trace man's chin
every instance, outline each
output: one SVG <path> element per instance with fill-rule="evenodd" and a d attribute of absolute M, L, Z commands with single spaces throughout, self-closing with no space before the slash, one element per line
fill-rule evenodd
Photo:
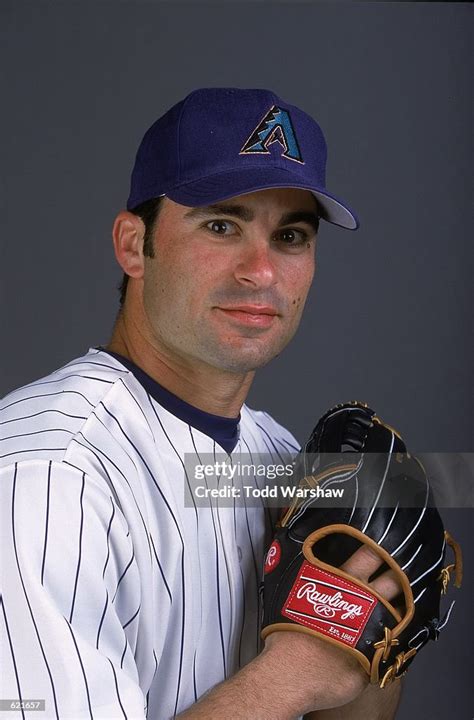
<path fill-rule="evenodd" d="M 266 365 L 282 351 L 283 347 L 279 346 L 274 348 L 267 346 L 239 347 L 235 347 L 220 345 L 211 361 L 211 363 L 225 371 L 244 374 L 258 370 Z M 212 356 L 208 351 L 208 357 Z"/>

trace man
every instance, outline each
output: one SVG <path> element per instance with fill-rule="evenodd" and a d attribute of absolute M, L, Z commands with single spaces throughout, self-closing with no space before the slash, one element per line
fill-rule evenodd
<path fill-rule="evenodd" d="M 264 90 L 209 89 L 196 91 L 161 117 L 146 133 L 137 155 L 127 208 L 116 217 L 113 232 L 116 257 L 126 276 L 122 286 L 123 303 L 108 348 L 96 348 L 45 378 L 10 394 L 2 403 L 1 479 L 3 518 L 2 555 L 5 572 L 2 581 L 2 696 L 18 700 L 24 718 L 27 699 L 44 698 L 47 718 L 233 718 L 285 720 L 315 710 L 317 718 L 392 717 L 398 696 L 397 682 L 386 691 L 369 689 L 357 663 L 329 644 L 293 632 L 271 634 L 260 654 L 258 592 L 263 556 L 273 532 L 263 507 L 183 506 L 183 486 L 188 482 L 184 454 L 223 456 L 232 464 L 242 453 L 279 455 L 298 448 L 293 436 L 266 414 L 250 410 L 244 403 L 255 372 L 280 353 L 296 331 L 314 273 L 316 235 L 320 218 L 354 230 L 358 223 L 352 212 L 325 190 L 326 145 L 320 127 L 306 114 Z M 346 569 L 368 582 L 380 561 L 360 550 L 347 562 Z M 392 576 L 385 572 L 372 584 L 390 599 L 399 592 Z"/>

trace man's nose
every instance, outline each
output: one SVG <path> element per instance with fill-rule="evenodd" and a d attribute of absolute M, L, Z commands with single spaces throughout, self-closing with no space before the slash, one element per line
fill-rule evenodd
<path fill-rule="evenodd" d="M 260 238 L 256 238 L 246 242 L 239 255 L 237 265 L 234 272 L 236 278 L 240 283 L 261 288 L 268 287 L 276 283 L 276 270 L 271 245 L 267 239 Z"/>

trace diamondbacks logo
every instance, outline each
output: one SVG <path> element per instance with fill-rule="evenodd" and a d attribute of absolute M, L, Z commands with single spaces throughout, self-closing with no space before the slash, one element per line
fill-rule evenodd
<path fill-rule="evenodd" d="M 377 603 L 377 599 L 362 588 L 338 576 L 324 571 L 305 561 L 302 565 L 282 610 L 282 615 L 299 624 L 304 625 L 322 634 L 335 639 L 351 647 L 355 646 L 367 622 Z"/>
<path fill-rule="evenodd" d="M 252 133 L 248 140 L 246 141 L 239 154 L 270 154 L 269 146 L 277 141 L 283 149 L 282 155 L 288 159 L 299 163 L 304 164 L 299 147 L 294 129 L 288 111 L 275 106 L 273 106 Z"/>

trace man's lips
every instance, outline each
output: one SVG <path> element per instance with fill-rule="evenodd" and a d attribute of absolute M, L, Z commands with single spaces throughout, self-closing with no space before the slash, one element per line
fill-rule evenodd
<path fill-rule="evenodd" d="M 248 326 L 265 328 L 270 326 L 278 313 L 276 309 L 270 306 L 258 305 L 235 305 L 237 306 L 217 307 L 217 309 L 225 314 L 230 318 L 240 323 Z"/>

